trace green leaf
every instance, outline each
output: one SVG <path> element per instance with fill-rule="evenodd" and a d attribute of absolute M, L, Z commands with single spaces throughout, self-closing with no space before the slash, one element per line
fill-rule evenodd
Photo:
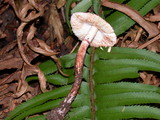
<path fill-rule="evenodd" d="M 98 96 L 96 99 L 96 104 L 97 110 L 110 107 L 120 106 L 127 105 L 142 104 L 156 103 L 160 103 L 160 94 L 153 92 L 127 92 L 127 93 L 111 94 L 112 95 Z"/>
<path fill-rule="evenodd" d="M 130 68 L 132 67 L 128 67 L 126 68 L 121 68 L 113 69 L 106 71 L 104 69 L 104 72 L 100 70 L 97 70 L 97 72 L 95 72 L 93 78 L 96 84 L 99 84 L 113 82 L 117 81 L 127 78 L 135 78 L 139 77 L 138 70 L 138 69 L 134 67 Z M 99 73 L 100 72 L 102 73 Z"/>
<path fill-rule="evenodd" d="M 160 1 L 158 0 L 150 0 L 146 3 L 148 4 L 144 4 L 146 5 L 142 7 L 139 11 L 143 17 L 145 15 L 155 7 L 160 4 Z"/>
<path fill-rule="evenodd" d="M 107 52 L 108 48 L 103 48 L 103 50 L 99 48 L 97 49 L 96 50 L 96 55 L 97 55 L 99 59 L 144 59 L 146 60 L 155 62 L 160 63 L 160 55 L 157 54 L 148 50 L 142 49 L 125 48 L 116 47 L 112 47 L 111 52 Z"/>
<path fill-rule="evenodd" d="M 84 61 L 85 66 L 89 67 L 90 65 L 90 55 L 86 53 Z"/>
<path fill-rule="evenodd" d="M 89 106 L 84 106 L 80 107 L 71 109 L 71 113 L 70 111 L 69 114 L 67 116 L 67 120 L 83 120 L 85 118 L 90 118 L 91 117 L 91 113 L 90 108 Z"/>
<path fill-rule="evenodd" d="M 150 61 L 141 59 L 112 59 L 108 60 L 99 60 L 95 61 L 95 65 L 94 66 L 96 70 L 97 71 L 101 71 L 101 72 L 103 71 L 115 69 L 130 67 L 135 67 L 139 70 L 153 71 L 160 72 L 160 64 L 155 62 Z M 101 67 L 102 66 L 104 67 Z"/>
<path fill-rule="evenodd" d="M 98 14 L 99 14 L 101 5 L 100 0 L 92 0 L 93 8 L 95 13 Z"/>
<path fill-rule="evenodd" d="M 83 67 L 83 73 L 82 78 L 87 81 L 88 81 L 89 77 L 88 74 L 89 76 L 89 68 L 84 66 Z"/>
<path fill-rule="evenodd" d="M 63 55 L 60 59 L 62 67 L 66 68 L 70 68 L 74 66 L 75 62 L 76 53 L 71 53 L 73 54 L 68 54 L 64 56 Z"/>
<path fill-rule="evenodd" d="M 42 63 L 39 65 L 40 69 L 44 72 L 45 75 L 56 72 L 57 71 L 57 67 L 54 61 L 50 60 L 46 61 Z"/>
<path fill-rule="evenodd" d="M 160 88 L 152 85 L 148 85 L 140 83 L 123 82 L 118 82 L 116 83 L 112 83 L 102 84 L 96 85 L 94 89 L 96 94 L 96 97 L 104 96 L 106 95 L 115 94 L 129 92 L 152 92 L 159 93 L 160 95 Z"/>
<path fill-rule="evenodd" d="M 40 115 L 38 116 L 30 117 L 25 120 L 46 120 L 46 115 Z"/>
<path fill-rule="evenodd" d="M 91 7 L 92 3 L 92 1 L 90 0 L 83 0 L 77 4 L 76 7 L 74 7 L 71 11 L 72 14 L 76 12 L 85 12 Z"/>
<path fill-rule="evenodd" d="M 73 2 L 77 1 L 79 0 L 67 0 L 66 5 L 66 9 L 65 13 L 66 21 L 69 27 L 69 28 L 71 32 L 71 28 L 69 19 L 70 7 Z"/>
<path fill-rule="evenodd" d="M 26 111 L 23 111 L 20 115 L 15 117 L 14 120 L 22 120 L 26 117 L 30 115 L 42 112 L 49 110 L 58 106 L 62 100 L 63 99 L 56 99 L 58 100 L 51 101 L 41 105 L 37 106 Z"/>
<path fill-rule="evenodd" d="M 34 80 L 38 80 L 38 76 L 28 76 L 26 79 L 27 82 L 34 81 Z"/>
<path fill-rule="evenodd" d="M 122 119 L 137 118 L 149 118 L 160 119 L 160 109 L 147 106 L 119 106 L 117 107 L 113 107 L 102 109 L 96 112 L 96 116 L 97 120 L 113 120 Z"/>
<path fill-rule="evenodd" d="M 66 85 L 68 82 L 68 78 L 65 77 L 59 74 L 52 74 L 54 75 L 50 75 L 46 76 L 47 82 L 51 83 L 55 85 Z"/>
<path fill-rule="evenodd" d="M 75 107 L 73 108 L 77 107 L 86 106 L 90 106 L 90 96 L 89 95 L 81 94 L 79 95 L 77 95 L 77 96 L 73 103 L 72 102 L 72 107 Z"/>

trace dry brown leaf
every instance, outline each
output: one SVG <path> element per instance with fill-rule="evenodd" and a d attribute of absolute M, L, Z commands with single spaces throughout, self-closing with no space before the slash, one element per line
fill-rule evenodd
<path fill-rule="evenodd" d="M 58 45 L 61 45 L 63 42 L 64 41 L 63 36 L 63 29 L 61 21 L 59 17 L 59 15 L 57 11 L 56 6 L 53 4 L 51 4 L 50 7 L 50 14 L 49 21 L 49 25 L 53 27 L 54 30 L 54 34 L 55 38 L 57 39 Z M 52 34 L 53 31 L 51 31 L 51 33 L 52 35 L 53 33 Z"/>
<path fill-rule="evenodd" d="M 160 21 L 160 13 L 155 15 L 149 16 L 148 18 L 144 18 L 149 21 L 156 22 Z"/>
<path fill-rule="evenodd" d="M 12 51 L 16 45 L 17 43 L 17 41 L 14 41 L 7 44 L 7 45 L 0 49 L 0 56 L 4 56 L 5 54 L 5 57 L 7 53 L 8 55 L 9 51 Z M 1 61 L 2 59 L 2 57 L 0 57 Z M 15 51 L 14 52 L 15 54 Z"/>
<path fill-rule="evenodd" d="M 141 78 L 142 79 L 144 84 L 146 84 L 158 86 L 160 85 L 160 80 L 158 78 L 157 79 L 155 75 L 147 73 L 148 72 L 141 72 L 139 73 Z"/>
<path fill-rule="evenodd" d="M 29 33 L 27 37 L 27 42 L 29 46 L 32 50 L 36 52 L 44 55 L 49 56 L 55 61 L 59 71 L 62 75 L 67 76 L 69 75 L 64 74 L 61 69 L 61 64 L 58 58 L 55 56 L 58 52 L 56 52 L 50 49 L 52 48 L 49 46 L 42 40 L 35 38 L 36 42 L 38 42 L 39 46 L 40 47 L 34 46 L 33 42 L 34 40 L 34 38 L 33 40 L 36 29 L 33 25 L 33 23 L 30 28 Z M 42 77 L 42 72 L 40 70 L 38 73 L 41 74 Z M 40 81 L 42 80 L 40 80 L 41 78 L 39 78 Z M 41 77 L 43 78 L 43 79 L 45 78 Z M 41 83 L 42 83 L 42 82 L 39 82 Z"/>
<path fill-rule="evenodd" d="M 10 83 L 15 80 L 19 80 L 20 79 L 21 71 L 17 71 L 15 72 L 0 80 L 0 85 L 4 85 L 5 84 Z"/>
<path fill-rule="evenodd" d="M 5 36 L 7 35 L 0 30 L 0 39 L 7 37 Z"/>
<path fill-rule="evenodd" d="M 137 48 L 142 49 L 146 47 L 156 41 L 160 39 L 160 34 L 159 34 L 153 38 L 145 43 L 139 46 L 139 47 Z"/>
<path fill-rule="evenodd" d="M 12 92 L 10 93 L 15 93 L 16 92 L 17 84 L 18 83 L 11 83 L 13 84 L 9 84 L 1 85 L 0 88 L 0 96 L 5 95 L 7 93 Z"/>
<path fill-rule="evenodd" d="M 65 5 L 66 4 L 66 0 L 58 0 L 58 1 L 57 5 L 56 5 L 58 9 L 59 9 Z"/>
<path fill-rule="evenodd" d="M 22 96 L 18 98 L 14 98 L 14 94 L 12 93 L 8 93 L 2 96 L 0 96 L 0 106 L 1 104 L 3 109 L 4 110 L 0 111 L 0 119 L 3 119 L 8 113 L 9 112 L 13 110 L 16 106 L 22 103 L 22 102 L 27 100 L 33 97 L 30 93 L 27 93 Z"/>
<path fill-rule="evenodd" d="M 160 53 L 160 41 L 158 40 L 156 41 L 151 44 L 147 46 L 147 49 L 153 52 L 157 52 Z"/>
<path fill-rule="evenodd" d="M 22 45 L 23 32 L 24 28 L 27 24 L 26 22 L 22 22 L 20 26 L 18 27 L 17 32 L 17 39 L 19 51 L 21 55 L 21 56 L 25 62 L 28 66 L 27 66 L 24 64 L 21 76 L 21 78 L 18 83 L 19 83 L 18 86 L 18 93 L 16 93 L 16 97 L 17 95 L 18 97 L 22 95 L 27 92 L 29 87 L 27 82 L 25 80 L 27 76 L 33 74 L 36 70 L 36 74 L 38 74 L 38 77 L 41 77 L 40 82 L 41 89 L 44 93 L 46 91 L 46 80 L 43 74 L 37 66 L 31 64 L 24 51 L 25 50 L 23 44 Z M 33 37 L 35 32 L 35 29 L 30 29 L 30 32 L 28 33 L 27 40 L 32 40 Z M 31 17 L 34 12 L 34 16 L 35 15 L 38 13 L 35 13 L 34 11 L 32 12 L 28 15 L 29 19 L 30 17 L 32 18 L 34 17 Z M 33 6 L 35 6 L 35 2 L 31 1 L 30 1 Z M 33 25 L 30 27 L 33 28 L 35 27 L 32 27 Z M 29 9 L 31 8 L 26 8 Z M 20 12 L 19 14 L 21 14 Z M 45 82 L 43 82 L 44 80 Z"/>
<path fill-rule="evenodd" d="M 38 74 L 39 81 L 40 83 L 40 87 L 42 91 L 42 92 L 46 92 L 47 91 L 46 88 L 46 77 L 45 79 L 44 74 L 39 68 L 39 67 L 31 65 L 33 66 L 31 66 L 26 64 L 25 63 L 21 74 L 20 79 L 18 82 L 18 90 L 17 88 L 18 92 L 15 96 L 18 97 L 29 91 L 30 91 L 31 88 L 25 80 L 27 76 Z"/>
<path fill-rule="evenodd" d="M 151 79 L 153 75 L 154 74 L 149 74 L 145 72 L 141 72 L 139 73 L 141 78 L 142 78 L 144 84 L 151 84 L 152 83 Z"/>
<path fill-rule="evenodd" d="M 25 1 L 27 0 L 23 1 L 20 1 L 17 3 L 16 4 L 14 0 L 11 0 L 7 2 L 9 2 L 9 3 L 13 8 L 18 18 L 23 22 L 29 22 L 37 18 L 38 18 L 38 17 L 43 15 L 44 11 L 43 7 L 47 4 L 45 3 L 44 3 L 41 5 L 36 3 L 36 0 L 28 0 L 28 2 Z M 19 3 L 20 5 L 22 7 L 19 7 Z"/>
<path fill-rule="evenodd" d="M 127 33 L 121 41 L 121 45 L 119 46 L 124 47 L 136 48 L 140 45 L 139 41 L 142 34 L 142 31 L 140 30 L 144 30 L 136 26 L 135 27 L 135 28 L 130 30 L 130 31 L 127 32 Z"/>
<path fill-rule="evenodd" d="M 22 66 L 23 61 L 22 60 L 21 58 L 12 58 L 7 60 L 1 61 L 0 62 L 0 70 L 8 69 L 17 68 L 21 68 Z"/>
<path fill-rule="evenodd" d="M 65 44 L 68 50 L 68 51 L 64 50 L 64 52 L 62 50 L 62 53 L 67 53 L 65 52 L 72 51 L 74 47 L 75 44 L 76 46 L 77 41 L 75 41 L 75 39 L 73 37 L 69 36 L 65 39 Z"/>
<path fill-rule="evenodd" d="M 160 5 L 158 6 L 153 9 L 154 15 L 150 15 L 145 17 L 146 20 L 154 22 L 159 21 L 160 23 Z"/>

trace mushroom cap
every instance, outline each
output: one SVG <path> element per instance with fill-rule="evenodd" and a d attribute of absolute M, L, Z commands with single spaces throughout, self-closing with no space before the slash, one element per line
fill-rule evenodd
<path fill-rule="evenodd" d="M 96 47 L 106 47 L 115 45 L 117 41 L 117 39 L 113 29 L 110 25 L 109 23 L 108 23 L 100 17 L 94 14 L 90 13 L 77 12 L 75 13 L 71 16 L 71 20 L 70 21 L 72 29 L 75 35 L 82 41 L 83 41 L 85 37 L 88 33 L 90 30 L 92 26 L 96 27 L 98 30 L 90 45 Z"/>

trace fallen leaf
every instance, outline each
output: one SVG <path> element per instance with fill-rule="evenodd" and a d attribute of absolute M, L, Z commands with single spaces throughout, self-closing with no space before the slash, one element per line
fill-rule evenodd
<path fill-rule="evenodd" d="M 58 1 L 57 5 L 56 5 L 58 9 L 59 9 L 65 5 L 66 1 L 67 0 L 58 0 Z"/>
<path fill-rule="evenodd" d="M 49 25 L 53 27 L 54 31 L 51 31 L 51 34 L 54 34 L 55 38 L 57 39 L 58 45 L 61 45 L 63 42 L 64 41 L 63 36 L 63 29 L 61 21 L 59 17 L 59 15 L 57 11 L 56 6 L 53 4 L 51 4 L 50 7 L 50 14 L 49 21 Z"/>

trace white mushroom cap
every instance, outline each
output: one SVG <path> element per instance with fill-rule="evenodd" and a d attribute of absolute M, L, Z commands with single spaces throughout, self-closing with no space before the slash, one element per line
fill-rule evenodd
<path fill-rule="evenodd" d="M 102 47 L 113 46 L 115 43 L 116 45 L 117 39 L 113 29 L 110 25 L 109 23 L 108 23 L 100 17 L 94 14 L 90 13 L 76 12 L 71 17 L 71 23 L 72 29 L 75 35 L 82 41 L 83 41 L 91 29 L 92 27 L 96 27 L 98 31 L 96 33 L 90 45 L 96 47 Z"/>

